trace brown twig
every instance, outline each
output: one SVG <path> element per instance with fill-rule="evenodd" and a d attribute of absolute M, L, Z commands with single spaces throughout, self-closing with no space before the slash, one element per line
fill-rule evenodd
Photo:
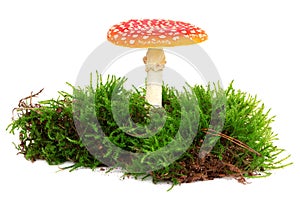
<path fill-rule="evenodd" d="M 42 89 L 36 93 L 30 92 L 32 93 L 28 96 L 19 100 L 18 107 L 13 109 L 12 112 L 12 120 L 14 120 L 14 112 L 16 111 L 29 110 L 34 108 L 37 107 L 37 104 L 35 105 L 32 104 L 32 98 L 37 97 L 44 89 L 44 88 Z M 29 102 L 29 104 L 26 103 L 26 99 L 27 100 L 30 99 Z"/>
<path fill-rule="evenodd" d="M 260 156 L 262 155 L 247 145 L 238 140 L 234 138 L 224 134 L 220 132 L 218 132 L 212 129 L 206 128 L 202 129 L 202 131 L 203 131 L 207 134 L 218 136 L 219 136 L 228 140 L 235 144 L 236 144 L 241 147 L 246 149 L 251 152 L 256 154 L 256 155 Z"/>
<path fill-rule="evenodd" d="M 22 107 L 23 104 L 24 106 L 24 102 L 28 99 L 30 99 L 30 104 L 28 104 L 32 107 L 34 107 L 32 104 L 32 98 L 38 96 L 44 89 L 43 87 L 40 91 L 34 94 L 33 93 L 32 91 L 30 95 L 26 97 L 21 99 L 19 102 L 18 106 L 21 107 Z"/>

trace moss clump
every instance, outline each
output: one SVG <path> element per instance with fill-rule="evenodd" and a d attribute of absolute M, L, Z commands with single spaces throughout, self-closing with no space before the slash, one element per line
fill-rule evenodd
<path fill-rule="evenodd" d="M 18 131 L 20 143 L 15 145 L 19 152 L 28 160 L 34 161 L 38 159 L 46 160 L 50 165 L 55 165 L 70 161 L 74 163 L 70 168 L 87 167 L 94 169 L 100 166 L 115 167 L 123 167 L 126 173 L 136 176 L 151 176 L 153 182 L 170 181 L 174 184 L 225 177 L 233 177 L 241 182 L 246 183 L 244 177 L 255 177 L 270 175 L 270 170 L 283 167 L 290 164 L 284 162 L 288 157 L 279 158 L 284 150 L 274 145 L 273 141 L 277 139 L 270 126 L 274 118 L 269 116 L 269 112 L 257 98 L 239 90 L 235 90 L 231 83 L 225 91 L 216 87 L 190 86 L 183 93 L 167 86 L 163 86 L 163 109 L 152 108 L 145 100 L 145 89 L 141 88 L 130 91 L 125 90 L 122 85 L 126 79 L 113 76 L 104 81 L 98 76 L 96 86 L 91 85 L 84 88 L 73 87 L 73 95 L 60 91 L 60 98 L 41 101 L 33 105 L 32 99 L 40 93 L 34 94 L 20 100 L 18 107 L 14 109 L 18 116 L 8 127 L 11 134 Z M 205 140 L 214 144 L 212 149 L 207 149 L 203 157 L 198 156 Z M 178 154 L 152 154 L 166 146 L 171 147 L 167 150 Z M 143 153 L 141 158 L 133 159 L 121 152 Z M 143 163 L 159 163 L 159 167 L 148 170 Z M 222 120 L 222 127 L 211 125 L 218 124 L 217 120 Z M 136 173 L 132 170 L 127 169 L 139 169 L 142 173 Z M 197 103 L 197 109 L 193 107 L 191 102 Z M 106 140 L 110 145 L 103 146 Z M 119 151 L 114 151 L 114 147 L 118 147 Z M 118 120 L 115 116 L 116 111 L 118 112 Z M 84 126 L 80 122 L 85 121 Z M 103 135 L 97 133 L 101 131 Z M 147 133 L 151 135 L 142 135 Z"/>

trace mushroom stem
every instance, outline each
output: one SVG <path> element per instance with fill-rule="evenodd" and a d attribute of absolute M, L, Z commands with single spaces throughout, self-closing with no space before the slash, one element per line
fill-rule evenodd
<path fill-rule="evenodd" d="M 162 73 L 165 66 L 166 61 L 165 60 L 165 55 L 163 49 L 157 48 L 149 48 L 146 55 L 143 60 L 146 66 L 145 71 L 147 72 L 146 87 L 146 99 L 149 103 L 155 107 L 162 107 Z"/>

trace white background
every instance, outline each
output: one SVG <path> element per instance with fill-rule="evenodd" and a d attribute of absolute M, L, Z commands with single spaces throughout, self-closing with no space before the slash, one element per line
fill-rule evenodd
<path fill-rule="evenodd" d="M 237 0 L 213 1 L 165 1 L 159 0 L 143 1 L 137 0 L 113 1 L 31 1 L 1 1 L 0 6 L 0 153 L 0 198 L 19 199 L 74 199 L 129 198 L 134 199 L 153 198 L 234 199 L 279 198 L 300 199 L 296 189 L 299 176 L 299 115 L 299 60 L 300 32 L 299 23 L 300 15 L 298 1 L 286 0 L 259 0 L 243 1 Z M 272 126 L 280 139 L 277 144 L 291 154 L 294 165 L 284 169 L 276 170 L 272 176 L 264 179 L 251 179 L 248 185 L 239 184 L 233 180 L 218 180 L 188 184 L 176 187 L 170 192 L 166 192 L 170 185 L 154 185 L 150 182 L 145 182 L 129 179 L 121 180 L 118 173 L 104 174 L 98 171 L 93 172 L 84 169 L 73 172 L 57 172 L 58 166 L 49 166 L 44 162 L 32 163 L 17 155 L 11 142 L 17 140 L 17 136 L 9 135 L 5 129 L 11 119 L 11 111 L 17 104 L 20 98 L 45 87 L 44 93 L 38 99 L 56 98 L 59 90 L 69 90 L 65 82 L 74 83 L 83 62 L 96 47 L 106 40 L 106 34 L 110 26 L 131 18 L 166 18 L 189 22 L 203 28 L 209 34 L 209 39 L 201 45 L 215 63 L 222 78 L 224 86 L 228 86 L 229 82 L 234 79 L 235 87 L 259 96 L 268 108 L 272 108 L 271 114 L 278 116 Z"/>

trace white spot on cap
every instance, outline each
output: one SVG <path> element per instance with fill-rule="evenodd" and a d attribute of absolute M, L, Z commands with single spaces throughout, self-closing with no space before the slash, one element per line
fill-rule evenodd
<path fill-rule="evenodd" d="M 179 38 L 179 36 L 176 36 L 172 38 L 174 41 L 178 40 Z"/>
<path fill-rule="evenodd" d="M 137 38 L 138 36 L 139 35 L 135 34 L 131 36 L 134 38 Z"/>
<path fill-rule="evenodd" d="M 164 35 L 161 35 L 158 37 L 162 39 L 165 38 L 167 37 Z"/>
<path fill-rule="evenodd" d="M 127 36 L 127 33 L 123 33 L 122 35 L 123 37 Z"/>
<path fill-rule="evenodd" d="M 129 42 L 130 44 L 134 44 L 135 42 L 135 40 L 130 40 Z"/>
<path fill-rule="evenodd" d="M 188 31 L 182 30 L 181 33 L 186 34 L 187 32 Z"/>
<path fill-rule="evenodd" d="M 150 37 L 146 35 L 147 36 L 143 36 L 143 39 L 148 39 Z"/>
<path fill-rule="evenodd" d="M 113 36 L 115 40 L 116 39 L 118 38 L 118 35 L 115 35 Z"/>
<path fill-rule="evenodd" d="M 126 37 L 122 37 L 121 40 L 124 40 L 122 41 L 126 40 Z"/>
<path fill-rule="evenodd" d="M 197 33 L 193 30 L 191 30 L 190 33 L 194 33 L 192 34 Z"/>

